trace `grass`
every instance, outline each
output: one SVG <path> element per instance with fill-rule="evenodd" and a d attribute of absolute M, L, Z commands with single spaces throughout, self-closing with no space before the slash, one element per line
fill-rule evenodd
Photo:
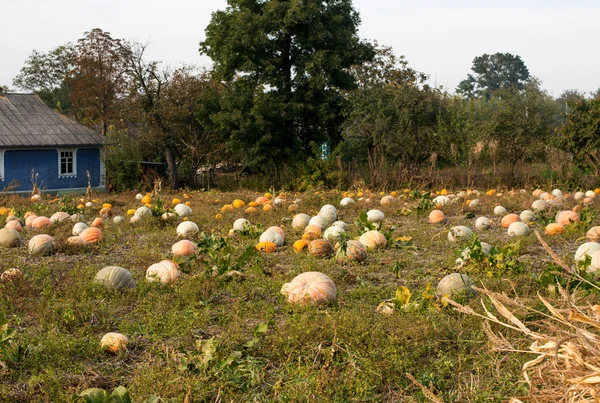
<path fill-rule="evenodd" d="M 443 208 L 449 223 L 440 227 L 427 223 L 427 213 L 400 215 L 402 207 L 414 208 L 418 202 L 407 197 L 381 209 L 386 214 L 385 227 L 395 226 L 393 237 L 412 236 L 413 247 L 370 252 L 366 264 L 341 264 L 334 260 L 293 253 L 291 244 L 303 234 L 291 228 L 292 213 L 283 207 L 247 216 L 242 209 L 223 214 L 222 220 L 214 219 L 222 205 L 238 198 L 249 202 L 259 195 L 251 192 L 222 193 L 198 192 L 190 199 L 194 213 L 191 218 L 203 232 L 227 239 L 236 258 L 248 246 L 258 243 L 258 236 L 226 236 L 236 218 L 245 217 L 264 228 L 280 224 L 286 233 L 286 245 L 273 254 L 263 254 L 246 267 L 242 279 L 211 275 L 212 264 L 204 252 L 184 266 L 186 275 L 172 286 L 144 281 L 146 267 L 170 256 L 171 245 L 178 240 L 175 230 L 177 222 L 165 223 L 155 216 L 133 226 L 106 221 L 103 243 L 81 251 L 65 246 L 64 241 L 70 234 L 73 222 L 58 223 L 46 231 L 57 240 L 57 252 L 48 257 L 28 257 L 26 246 L 1 250 L 0 271 L 16 266 L 25 273 L 22 279 L 0 285 L 0 310 L 16 332 L 0 358 L 7 366 L 0 370 L 0 401 L 23 402 L 71 402 L 73 395 L 93 386 L 111 391 L 119 385 L 126 386 L 134 401 L 146 402 L 153 396 L 164 402 L 200 401 L 428 401 L 422 390 L 406 377 L 408 372 L 446 401 L 486 402 L 527 395 L 528 387 L 520 381 L 520 369 L 525 357 L 494 351 L 482 329 L 481 320 L 445 307 L 383 316 L 375 311 L 380 302 L 393 297 L 398 286 L 407 286 L 416 296 L 454 270 L 456 244 L 449 244 L 445 235 L 451 225 L 467 225 L 473 229 L 474 218 L 465 218 L 461 203 Z M 501 276 L 471 268 L 470 276 L 494 291 L 518 295 L 522 301 L 536 301 L 538 291 L 552 299 L 535 279 L 551 262 L 533 235 L 519 242 L 518 263 L 521 270 Z M 291 307 L 279 293 L 281 286 L 303 271 L 320 271 L 330 276 L 339 290 L 336 304 L 326 307 Z M 129 292 L 109 291 L 92 281 L 97 271 L 110 264 L 125 267 L 133 274 L 138 286 Z M 29 210 L 49 216 L 71 201 L 66 200 L 33 204 L 25 198 L 3 196 L 0 206 L 12 207 L 22 215 Z M 289 194 L 287 200 L 301 199 L 298 211 L 314 215 L 324 203 L 339 204 L 340 192 Z M 550 240 L 550 246 L 569 260 L 588 228 L 580 226 Z M 532 204 L 530 194 L 513 198 L 481 197 L 483 205 L 477 214 L 489 215 L 500 201 L 510 212 L 519 212 Z M 111 356 L 98 347 L 103 333 L 118 331 L 129 337 L 128 350 Z M 131 193 L 100 196 L 97 205 L 110 200 L 116 215 L 141 206 Z M 499 227 L 477 233 L 481 240 L 500 247 L 516 242 Z M 352 225 L 361 211 L 371 207 L 360 204 L 338 209 L 338 218 Z M 99 210 L 88 209 L 83 214 L 90 223 Z M 351 239 L 359 235 L 358 226 L 349 226 Z M 21 234 L 26 241 L 36 233 L 28 228 Z M 182 194 L 163 194 L 165 201 Z M 478 298 L 467 302 L 477 307 Z M 189 239 L 198 242 L 199 234 Z"/>

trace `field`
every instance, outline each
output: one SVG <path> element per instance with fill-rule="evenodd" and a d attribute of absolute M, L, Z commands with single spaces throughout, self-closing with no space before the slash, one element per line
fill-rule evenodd
<path fill-rule="evenodd" d="M 6 325 L 0 332 L 0 402 L 57 402 L 78 400 L 73 396 L 89 388 L 101 388 L 111 392 L 120 385 L 126 387 L 133 401 L 193 402 L 302 401 L 431 401 L 410 377 L 431 389 L 440 401 L 487 402 L 528 395 L 530 389 L 521 378 L 521 366 L 532 357 L 495 350 L 478 318 L 457 312 L 434 293 L 440 279 L 456 271 L 467 273 L 478 285 L 517 298 L 525 304 L 538 304 L 537 292 L 552 301 L 557 298 L 539 278 L 552 261 L 532 233 L 523 237 L 509 237 L 492 210 L 502 204 L 510 214 L 529 209 L 536 198 L 529 192 L 502 195 L 481 193 L 479 207 L 468 206 L 464 200 L 442 206 L 447 221 L 439 226 L 428 222 L 429 211 L 436 208 L 426 195 L 399 191 L 390 205 L 380 206 L 381 194 L 373 194 L 369 205 L 363 200 L 341 208 L 342 191 L 331 191 L 281 195 L 282 203 L 265 212 L 259 205 L 256 213 L 246 213 L 247 205 L 262 194 L 246 191 L 231 193 L 205 192 L 163 193 L 150 201 L 154 214 L 131 224 L 127 211 L 142 206 L 135 193 L 97 194 L 93 206 L 78 210 L 79 198 L 54 198 L 48 194 L 35 202 L 23 197 L 1 195 L 0 205 L 13 210 L 0 216 L 0 228 L 10 213 L 23 219 L 27 211 L 47 217 L 58 211 L 79 212 L 88 224 L 97 217 L 103 202 L 112 204 L 111 215 L 126 217 L 122 224 L 105 217 L 102 242 L 82 247 L 67 245 L 74 223 L 69 219 L 42 230 L 23 228 L 19 247 L 1 248 L 0 271 L 19 267 L 24 277 L 0 283 L 0 309 L 14 333 L 7 339 Z M 387 235 L 387 248 L 369 251 L 365 263 L 351 263 L 294 252 L 292 245 L 304 232 L 292 228 L 292 217 L 299 212 L 315 216 L 325 203 L 337 206 L 338 220 L 346 221 L 350 240 L 359 237 L 367 225 L 359 219 L 361 212 L 376 208 L 386 214 L 380 231 Z M 337 287 L 337 300 L 333 304 L 300 306 L 289 303 L 280 292 L 281 286 L 305 271 L 319 271 L 330 277 Z M 588 229 L 597 224 L 595 199 L 579 212 L 581 222 L 567 225 L 563 234 L 545 237 L 551 248 L 570 264 Z M 199 246 L 194 258 L 172 257 L 171 246 L 181 239 L 175 231 L 182 218 L 162 219 L 159 215 L 172 208 L 173 197 L 190 203 L 193 213 L 188 219 L 198 225 L 200 232 L 187 237 Z M 455 267 L 461 244 L 448 241 L 448 230 L 455 225 L 469 226 L 481 240 L 495 247 L 493 260 L 471 256 L 464 268 Z M 120 266 L 130 271 L 136 283 L 135 290 L 113 291 L 94 281 L 95 274 L 105 266 Z M 147 267 L 164 259 L 176 259 L 183 275 L 173 284 L 145 281 Z M 262 231 L 275 224 L 285 231 L 286 244 L 272 253 L 251 253 Z M 54 251 L 46 256 L 28 254 L 28 240 L 42 232 L 54 237 Z M 542 232 L 558 211 L 581 205 L 570 194 L 562 206 L 552 206 L 528 226 Z M 106 332 L 120 332 L 129 338 L 126 349 L 113 354 L 100 348 L 100 340 Z M 230 235 L 234 220 L 246 217 L 254 227 Z M 516 333 L 494 328 L 511 338 L 515 345 L 525 349 L 531 343 Z M 474 224 L 478 216 L 489 216 L 495 224 L 488 230 L 476 230 Z M 379 303 L 397 296 L 391 314 L 378 312 Z M 222 212 L 222 205 L 241 199 L 246 206 Z M 478 311 L 482 310 L 479 297 L 461 300 Z M 597 301 L 597 295 L 590 292 L 585 303 Z M 413 294 L 407 301 L 406 289 Z"/>

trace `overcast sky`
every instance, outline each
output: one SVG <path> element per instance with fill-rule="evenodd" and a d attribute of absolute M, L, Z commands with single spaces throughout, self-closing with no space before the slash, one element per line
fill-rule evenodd
<path fill-rule="evenodd" d="M 600 0 L 520 0 L 491 1 L 487 0 L 354 0 L 354 6 L 361 16 L 360 36 L 393 47 L 396 54 L 406 56 L 412 67 L 431 75 L 431 81 L 452 90 L 469 73 L 473 58 L 484 53 L 507 52 L 521 56 L 532 74 L 542 80 L 543 87 L 556 96 L 566 89 L 592 91 L 600 88 L 600 28 Z M 12 86 L 12 80 L 32 50 L 46 51 L 70 41 L 74 42 L 91 28 L 100 28 L 111 33 L 113 37 L 149 41 L 148 56 L 175 67 L 183 63 L 208 66 L 211 60 L 198 54 L 198 44 L 204 37 L 204 29 L 210 20 L 212 12 L 225 7 L 226 0 L 0 0 L 0 85 Z"/>

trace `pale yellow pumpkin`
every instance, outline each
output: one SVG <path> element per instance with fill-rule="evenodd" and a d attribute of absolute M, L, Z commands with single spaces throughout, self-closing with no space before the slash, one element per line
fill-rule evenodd
<path fill-rule="evenodd" d="M 335 301 L 337 294 L 336 286 L 328 276 L 319 272 L 306 272 L 297 276 L 289 283 L 284 284 L 280 292 L 287 297 L 288 302 L 295 304 L 305 305 L 312 304 L 327 304 Z"/>
<path fill-rule="evenodd" d="M 126 336 L 120 333 L 115 332 L 111 332 L 106 334 L 101 338 L 100 347 L 104 350 L 112 353 L 116 353 L 121 350 L 125 350 L 128 344 L 128 340 Z"/>

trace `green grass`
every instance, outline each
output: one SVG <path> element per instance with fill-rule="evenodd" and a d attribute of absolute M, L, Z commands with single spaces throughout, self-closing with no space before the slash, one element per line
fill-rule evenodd
<path fill-rule="evenodd" d="M 465 218 L 460 204 L 443 208 L 450 222 L 441 227 L 428 224 L 427 214 L 400 216 L 401 207 L 415 208 L 417 201 L 402 198 L 392 207 L 377 207 L 386 213 L 385 227 L 396 226 L 393 237 L 412 236 L 413 247 L 370 252 L 366 264 L 340 264 L 335 260 L 294 253 L 291 246 L 302 234 L 290 228 L 293 214 L 284 207 L 248 216 L 241 210 L 223 214 L 223 220 L 214 219 L 223 204 L 239 198 L 249 202 L 259 195 L 251 192 L 223 193 L 194 193 L 191 219 L 205 232 L 225 237 L 237 256 L 258 237 L 227 236 L 234 220 L 243 216 L 264 228 L 280 224 L 286 232 L 286 245 L 273 254 L 259 255 L 240 280 L 211 275 L 211 263 L 204 253 L 185 265 L 185 276 L 171 286 L 144 281 L 147 266 L 171 257 L 170 248 L 177 241 L 176 222 L 166 224 L 154 216 L 134 226 L 106 221 L 103 243 L 81 251 L 63 245 L 71 230 L 72 222 L 57 223 L 46 232 L 57 239 L 57 252 L 47 257 L 28 257 L 26 243 L 18 248 L 1 249 L 0 271 L 16 266 L 24 272 L 24 279 L 0 285 L 0 309 L 16 332 L 1 359 L 7 367 L 0 370 L 0 402 L 70 402 L 73 395 L 91 386 L 111 390 L 120 385 L 127 387 L 134 401 L 145 401 L 154 395 L 166 402 L 182 402 L 190 390 L 191 401 L 427 401 L 423 393 L 406 378 L 408 372 L 426 386 L 431 386 L 447 401 L 494 402 L 528 393 L 520 378 L 520 367 L 527 357 L 494 351 L 477 318 L 468 317 L 440 305 L 438 309 L 388 315 L 376 313 L 379 302 L 393 297 L 400 284 L 409 288 L 415 296 L 453 271 L 456 245 L 448 242 L 445 234 L 451 225 L 473 225 L 475 218 Z M 470 267 L 470 274 L 479 284 L 514 295 L 515 291 L 524 302 L 534 303 L 536 292 L 547 294 L 534 280 L 551 262 L 532 235 L 519 243 L 518 261 L 521 272 L 500 276 Z M 317 270 L 330 276 L 339 290 L 336 304 L 326 307 L 296 307 L 288 304 L 278 290 L 302 271 Z M 96 272 L 108 264 L 126 267 L 138 282 L 135 290 L 124 292 L 109 291 L 92 281 Z M 588 228 L 579 226 L 549 240 L 552 247 L 569 260 Z M 315 215 L 323 203 L 339 204 L 341 193 L 287 195 L 287 200 L 302 199 L 298 211 Z M 14 207 L 21 215 L 29 210 L 49 216 L 62 207 L 58 202 L 32 205 L 26 198 L 4 197 L 0 206 Z M 490 216 L 495 204 L 501 202 L 512 213 L 530 207 L 531 196 L 512 198 L 485 197 L 479 213 Z M 103 334 L 117 330 L 129 338 L 128 350 L 111 356 L 98 347 Z M 125 214 L 127 209 L 140 207 L 132 193 L 99 196 L 99 205 L 110 197 L 115 214 Z M 481 240 L 498 247 L 514 243 L 500 227 L 478 233 Z M 352 225 L 366 206 L 359 204 L 338 210 L 338 218 Z M 86 221 L 92 221 L 98 209 L 85 211 Z M 360 235 L 356 224 L 349 228 L 351 239 Z M 36 233 L 26 229 L 22 234 L 25 242 Z M 255 330 L 262 323 L 269 324 L 265 332 Z M 182 194 L 162 195 L 165 201 Z M 510 334 L 518 345 L 526 342 Z M 477 308 L 477 298 L 468 303 Z M 397 274 L 392 269 L 400 261 Z"/>

